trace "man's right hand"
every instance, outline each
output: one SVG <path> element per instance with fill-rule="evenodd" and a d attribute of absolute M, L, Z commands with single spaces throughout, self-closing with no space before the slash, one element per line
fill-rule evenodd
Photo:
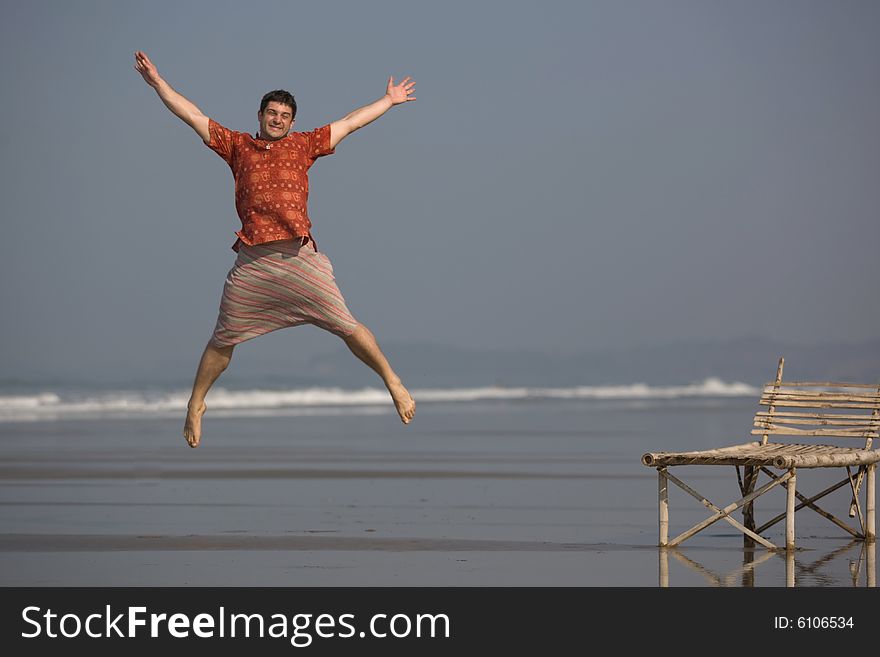
<path fill-rule="evenodd" d="M 144 52 L 138 50 L 135 54 L 135 68 L 141 75 L 147 84 L 154 88 L 162 101 L 174 114 L 194 129 L 206 144 L 210 144 L 209 120 L 196 105 L 173 89 L 159 74 L 155 66 Z"/>
<path fill-rule="evenodd" d="M 156 89 L 162 79 L 159 75 L 157 69 L 146 54 L 140 50 L 135 53 L 135 64 L 134 68 L 141 74 L 147 84 Z"/>

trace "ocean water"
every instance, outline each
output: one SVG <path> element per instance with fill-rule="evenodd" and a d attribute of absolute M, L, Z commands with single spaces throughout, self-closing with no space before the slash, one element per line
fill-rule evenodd
<path fill-rule="evenodd" d="M 9 585 L 466 586 L 864 586 L 873 582 L 874 555 L 826 520 L 807 510 L 797 514 L 798 552 L 790 559 L 761 549 L 745 550 L 740 533 L 719 521 L 674 551 L 657 549 L 657 472 L 640 464 L 643 452 L 708 448 L 748 441 L 758 390 L 745 384 L 712 379 L 691 385 L 413 390 L 419 409 L 412 425 L 402 426 L 382 389 L 216 389 L 209 398 L 201 447 L 189 450 L 181 435 L 185 390 L 6 390 L 0 400 L 0 524 L 0 585 Z M 739 496 L 733 467 L 687 467 L 673 471 L 721 507 Z M 671 537 L 709 514 L 700 503 L 675 488 L 670 493 Z M 757 501 L 758 522 L 784 510 L 785 492 L 773 490 Z M 799 487 L 820 490 L 832 481 L 828 472 L 799 472 Z M 829 511 L 848 507 L 848 497 L 841 491 L 826 498 Z M 778 545 L 785 527 L 779 523 L 764 534 Z"/>

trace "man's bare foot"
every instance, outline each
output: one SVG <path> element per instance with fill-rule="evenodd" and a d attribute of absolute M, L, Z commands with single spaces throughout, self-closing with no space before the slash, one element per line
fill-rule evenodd
<path fill-rule="evenodd" d="M 193 408 L 189 405 L 183 432 L 183 436 L 191 448 L 195 448 L 199 446 L 201 431 L 201 419 L 207 408 L 204 402 L 200 406 Z"/>
<path fill-rule="evenodd" d="M 409 424 L 412 420 L 415 414 L 416 403 L 406 388 L 399 381 L 398 383 L 387 385 L 398 413 L 401 419 L 404 424 Z"/>

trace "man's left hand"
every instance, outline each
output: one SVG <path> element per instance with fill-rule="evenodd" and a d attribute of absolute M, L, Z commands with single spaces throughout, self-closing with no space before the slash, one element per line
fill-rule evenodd
<path fill-rule="evenodd" d="M 392 105 L 400 104 L 406 102 L 416 100 L 415 96 L 411 95 L 414 91 L 415 82 L 410 77 L 406 77 L 403 81 L 396 85 L 394 83 L 393 77 L 389 77 L 385 95 L 391 99 Z"/>

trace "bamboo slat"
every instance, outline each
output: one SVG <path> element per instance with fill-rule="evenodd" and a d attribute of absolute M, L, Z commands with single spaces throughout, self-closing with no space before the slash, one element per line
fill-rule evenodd
<path fill-rule="evenodd" d="M 755 416 L 756 419 L 761 418 L 784 418 L 793 420 L 803 420 L 804 423 L 816 421 L 831 421 L 833 422 L 876 425 L 880 426 L 880 417 L 876 417 L 868 414 L 855 415 L 828 413 L 778 412 L 772 413 L 760 411 Z"/>
<path fill-rule="evenodd" d="M 834 392 L 853 391 L 852 394 L 864 395 L 876 395 L 880 394 L 880 385 L 874 384 L 853 384 L 838 382 L 811 382 L 789 381 L 780 381 L 777 386 L 780 390 L 798 393 L 808 393 L 812 390 L 819 391 L 830 391 Z M 776 382 L 769 382 L 764 384 L 763 389 L 765 393 L 777 387 Z"/>
<path fill-rule="evenodd" d="M 799 391 L 819 390 L 826 391 L 846 391 L 850 390 L 857 391 L 853 394 L 861 394 L 874 395 L 879 394 L 880 388 L 877 384 L 852 384 L 840 382 L 811 382 L 789 381 L 780 381 L 778 385 L 780 389 L 786 390 Z M 772 382 L 764 383 L 763 388 L 765 391 L 776 387 L 776 383 Z"/>
<path fill-rule="evenodd" d="M 880 401 L 880 396 L 876 395 L 871 396 L 846 394 L 827 392 L 797 393 L 780 390 L 775 392 L 765 393 L 762 398 L 777 400 L 806 401 L 829 402 L 852 402 L 872 404 L 877 405 Z"/>
<path fill-rule="evenodd" d="M 761 425 L 751 431 L 751 435 L 763 435 L 767 434 L 780 435 L 805 436 L 842 437 L 849 438 L 857 438 L 878 437 L 878 432 L 867 430 L 839 429 L 828 428 L 824 429 L 800 429 L 784 425 Z"/>
<path fill-rule="evenodd" d="M 782 387 L 811 387 L 834 388 L 847 388 L 870 389 L 880 390 L 880 384 L 866 384 L 843 382 L 821 382 L 799 381 L 787 381 L 782 384 Z M 765 389 L 774 387 L 776 385 L 775 381 L 764 384 Z"/>
<path fill-rule="evenodd" d="M 763 435 L 768 434 L 799 436 L 819 436 L 847 438 L 878 438 L 878 431 L 865 428 L 843 427 L 826 426 L 821 428 L 811 427 L 803 427 L 781 423 L 779 424 L 757 424 L 751 431 L 751 435 Z"/>
<path fill-rule="evenodd" d="M 761 465 L 787 469 L 793 467 L 811 468 L 816 467 L 831 467 L 868 464 L 880 461 L 880 451 L 829 445 L 811 445 L 776 443 L 761 444 L 757 442 L 743 444 L 711 450 L 688 452 L 665 452 L 647 453 L 642 456 L 642 464 L 651 467 L 658 467 L 678 465 Z"/>
<path fill-rule="evenodd" d="M 876 429 L 880 429 L 880 422 L 869 418 L 862 420 L 858 420 L 848 419 L 838 420 L 833 416 L 828 416 L 817 418 L 784 416 L 779 414 L 769 415 L 755 416 L 753 423 L 756 426 L 763 426 L 768 424 L 797 425 L 812 426 L 819 427 L 828 426 L 840 428 L 848 428 L 849 430 L 864 429 L 869 430 Z"/>
<path fill-rule="evenodd" d="M 774 399 L 766 399 L 762 398 L 759 402 L 760 405 L 767 406 L 778 406 L 790 408 L 829 408 L 874 410 L 880 407 L 880 402 L 872 404 L 868 404 L 856 402 L 836 402 L 822 401 L 810 402 Z"/>
<path fill-rule="evenodd" d="M 880 453 L 870 450 L 860 450 L 844 451 L 842 447 L 828 453 L 788 454 L 780 454 L 773 459 L 773 466 L 780 469 L 796 467 L 803 468 L 834 467 L 841 467 L 876 463 L 880 458 Z"/>

